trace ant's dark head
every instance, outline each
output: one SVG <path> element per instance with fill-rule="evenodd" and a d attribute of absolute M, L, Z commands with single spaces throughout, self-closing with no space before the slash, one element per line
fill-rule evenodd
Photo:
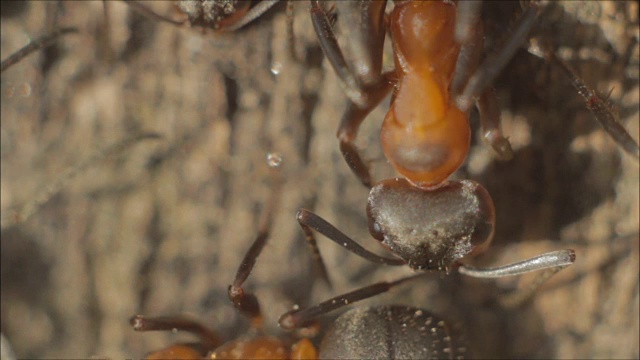
<path fill-rule="evenodd" d="M 450 269 L 460 260 L 470 254 L 481 252 L 489 244 L 494 232 L 495 212 L 492 199 L 484 187 L 477 183 L 467 180 L 449 182 L 436 189 L 425 190 L 411 185 L 407 180 L 398 178 L 382 181 L 370 191 L 367 209 L 370 233 L 392 252 L 403 259 L 414 269 Z"/>

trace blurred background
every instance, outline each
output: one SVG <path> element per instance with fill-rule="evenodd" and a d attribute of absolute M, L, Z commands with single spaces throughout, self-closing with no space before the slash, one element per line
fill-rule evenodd
<path fill-rule="evenodd" d="M 368 192 L 351 173 L 340 155 L 335 135 L 346 99 L 315 38 L 306 3 L 294 4 L 294 42 L 302 62 L 296 63 L 288 56 L 285 6 L 281 3 L 239 32 L 222 34 L 177 27 L 141 16 L 123 2 L 1 2 L 1 59 L 54 28 L 74 25 L 80 32 L 64 36 L 51 47 L 35 53 L 1 75 L 1 331 L 18 358 L 135 358 L 189 336 L 169 333 L 134 333 L 127 321 L 133 314 L 158 315 L 182 313 L 195 317 L 230 338 L 245 332 L 249 323 L 233 309 L 225 294 L 243 255 L 255 237 L 260 211 L 271 190 L 265 159 L 268 153 L 281 153 L 286 184 L 275 217 L 273 235 L 246 286 L 261 300 L 268 330 L 281 335 L 276 319 L 295 304 L 309 305 L 360 286 L 409 274 L 409 269 L 371 265 L 320 237 L 318 241 L 335 288 L 313 283 L 310 258 L 294 214 L 300 206 L 313 210 L 369 249 L 384 253 L 368 234 L 365 208 Z M 467 337 L 470 357 L 609 358 L 639 357 L 638 162 L 620 150 L 597 123 L 562 72 L 521 49 L 496 81 L 505 132 L 514 146 L 515 158 L 501 163 L 479 139 L 477 115 L 472 113 L 473 140 L 471 155 L 455 177 L 475 179 L 487 187 L 496 204 L 497 230 L 493 246 L 473 263 L 484 266 L 506 263 L 561 248 L 575 248 L 578 261 L 546 284 L 531 302 L 518 309 L 506 309 L 497 302 L 501 293 L 526 283 L 530 276 L 496 282 L 434 274 L 361 304 L 409 304 L 440 313 Z M 568 1 L 549 3 L 532 35 L 553 40 L 563 58 L 574 66 L 589 86 L 610 97 L 623 123 L 637 141 L 639 132 L 638 1 Z M 141 141 L 90 166 L 68 182 L 27 219 L 15 215 L 66 172 L 99 150 L 146 131 L 160 134 L 162 139 Z M 380 149 L 378 132 L 388 104 L 384 102 L 363 125 L 357 142 L 371 163 L 376 180 L 394 176 Z M 509 29 L 520 10 L 518 2 L 506 1 L 483 4 L 488 52 Z M 147 3 L 161 14 L 178 15 L 170 2 Z M 337 16 L 337 32 L 349 28 Z M 338 314 L 322 318 L 326 325 Z M 394 66 L 389 52 L 384 63 Z"/>

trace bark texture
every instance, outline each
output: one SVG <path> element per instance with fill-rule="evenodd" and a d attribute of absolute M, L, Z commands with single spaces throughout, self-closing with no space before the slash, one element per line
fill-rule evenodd
<path fill-rule="evenodd" d="M 274 224 L 273 235 L 247 284 L 261 300 L 268 330 L 278 334 L 276 319 L 295 304 L 308 305 L 369 283 L 397 278 L 410 270 L 370 265 L 319 237 L 334 288 L 312 287 L 311 263 L 294 213 L 303 206 L 321 215 L 369 249 L 378 249 L 367 232 L 365 211 L 367 192 L 349 171 L 338 150 L 335 134 L 346 100 L 332 70 L 323 59 L 304 3 L 295 5 L 295 43 L 304 62 L 293 63 L 287 53 L 286 17 L 282 3 L 238 33 L 220 35 L 171 26 L 142 17 L 120 2 L 106 2 L 107 18 L 101 2 L 2 2 L 2 58 L 56 26 L 76 26 L 81 31 L 28 58 L 2 74 L 1 179 L 1 298 L 2 332 L 19 358 L 135 357 L 189 337 L 168 333 L 135 333 L 127 323 L 132 315 L 190 314 L 232 339 L 249 326 L 230 304 L 225 291 L 254 236 L 261 208 L 270 191 L 265 158 L 270 151 L 282 154 L 286 183 Z M 639 356 L 638 162 L 622 152 L 597 124 L 560 70 L 520 50 L 496 82 L 506 133 L 514 144 L 515 156 L 511 162 L 498 162 L 479 139 L 477 122 L 472 115 L 474 137 L 471 154 L 457 176 L 481 181 L 494 197 L 498 217 L 496 237 L 487 254 L 474 261 L 481 265 L 499 264 L 562 248 L 575 248 L 577 263 L 552 279 L 530 303 L 519 309 L 504 309 L 497 300 L 501 293 L 529 280 L 482 281 L 435 274 L 368 301 L 372 304 L 404 304 L 426 308 L 446 317 L 467 336 L 469 357 L 635 358 Z M 610 97 L 632 137 L 638 139 L 639 55 L 638 1 L 569 1 L 550 3 L 533 34 L 553 41 L 589 85 Z M 101 149 L 144 131 L 161 134 L 162 139 L 141 141 L 83 170 L 25 221 L 14 215 L 65 172 Z M 387 103 L 364 123 L 358 142 L 372 165 L 376 180 L 394 175 L 380 152 L 378 133 Z M 519 9 L 517 1 L 484 4 L 489 47 L 507 30 Z M 169 2 L 151 4 L 161 13 L 173 14 Z"/>

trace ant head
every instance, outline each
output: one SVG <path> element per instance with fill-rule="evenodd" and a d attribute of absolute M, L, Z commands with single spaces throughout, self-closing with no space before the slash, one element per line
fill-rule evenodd
<path fill-rule="evenodd" d="M 411 185 L 407 180 L 397 178 L 383 181 L 371 189 L 368 201 L 367 210 L 370 234 L 415 269 L 448 269 L 465 256 L 483 251 L 489 244 L 494 232 L 495 214 L 493 202 L 486 189 L 476 182 L 468 180 L 449 182 L 438 188 L 427 191 Z"/>
<path fill-rule="evenodd" d="M 192 27 L 199 27 L 217 30 L 222 29 L 236 23 L 243 18 L 249 9 L 251 1 L 226 0 L 180 0 L 177 7 L 187 16 L 189 22 Z"/>

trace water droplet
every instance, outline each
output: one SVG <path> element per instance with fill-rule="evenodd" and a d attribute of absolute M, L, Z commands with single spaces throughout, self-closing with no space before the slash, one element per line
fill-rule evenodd
<path fill-rule="evenodd" d="M 268 153 L 266 158 L 268 166 L 275 168 L 279 167 L 282 163 L 283 159 L 281 154 L 276 152 L 272 153 L 270 153 L 272 152 Z"/>
<path fill-rule="evenodd" d="M 277 62 L 277 61 L 272 64 L 271 69 L 270 69 L 273 75 L 279 75 L 279 74 L 281 71 L 283 66 L 281 62 Z"/>

